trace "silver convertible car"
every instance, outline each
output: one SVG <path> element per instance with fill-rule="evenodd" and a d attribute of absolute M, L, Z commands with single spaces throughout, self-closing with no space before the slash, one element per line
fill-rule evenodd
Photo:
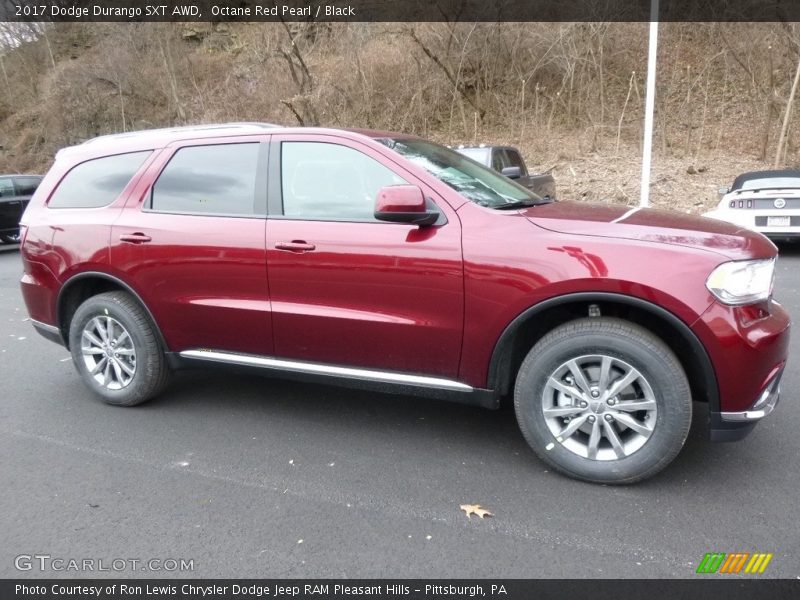
<path fill-rule="evenodd" d="M 772 239 L 781 239 L 800 237 L 800 170 L 793 169 L 747 172 L 736 177 L 731 187 L 720 189 L 721 201 L 715 209 L 704 214 L 704 216 L 725 221 L 757 231 Z"/>

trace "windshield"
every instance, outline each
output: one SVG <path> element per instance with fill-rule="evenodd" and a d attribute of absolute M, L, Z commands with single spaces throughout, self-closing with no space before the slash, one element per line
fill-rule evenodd
<path fill-rule="evenodd" d="M 455 151 L 431 142 L 415 139 L 380 139 L 379 141 L 404 157 L 411 162 L 421 167 L 471 201 L 482 206 L 496 208 L 511 204 L 538 204 L 544 202 L 539 196 L 494 171 Z"/>
<path fill-rule="evenodd" d="M 772 177 L 768 178 L 749 179 L 743 182 L 740 189 L 745 190 L 770 189 L 800 188 L 800 178 L 794 177 Z"/>

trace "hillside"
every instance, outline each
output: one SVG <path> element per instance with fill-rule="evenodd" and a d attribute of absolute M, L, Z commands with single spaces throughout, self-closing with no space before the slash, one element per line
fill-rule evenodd
<path fill-rule="evenodd" d="M 4 47 L 0 60 L 4 89 L 0 96 L 0 172 L 44 171 L 59 148 L 104 133 L 179 124 L 238 120 L 367 127 L 413 132 L 445 143 L 506 142 L 520 146 L 534 169 L 553 171 L 561 198 L 637 203 L 647 41 L 647 23 L 374 24 L 242 23 L 198 24 L 58 24 L 45 27 L 2 23 Z M 800 29 L 784 24 L 662 23 L 660 35 L 652 196 L 653 204 L 696 212 L 716 202 L 716 189 L 744 170 L 771 167 L 799 54 Z M 792 108 L 786 143 L 778 164 L 797 164 L 800 144 Z"/>

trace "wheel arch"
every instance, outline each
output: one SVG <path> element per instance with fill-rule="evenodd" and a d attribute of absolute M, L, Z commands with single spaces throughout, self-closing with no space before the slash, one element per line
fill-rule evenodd
<path fill-rule="evenodd" d="M 516 317 L 505 329 L 499 338 L 492 353 L 488 376 L 487 387 L 503 395 L 511 392 L 521 362 L 535 343 L 551 330 L 567 321 L 588 316 L 590 305 L 597 305 L 603 316 L 617 316 L 646 327 L 664 341 L 677 356 L 689 380 L 693 399 L 708 402 L 710 410 L 719 410 L 719 390 L 715 370 L 707 352 L 697 336 L 684 321 L 671 312 L 646 300 L 622 294 L 602 292 L 581 292 L 548 299 L 532 306 Z"/>
<path fill-rule="evenodd" d="M 158 324 L 152 313 L 137 291 L 124 281 L 113 275 L 98 271 L 88 271 L 73 275 L 62 284 L 56 302 L 57 324 L 64 344 L 69 350 L 69 325 L 74 314 L 80 304 L 90 297 L 102 293 L 112 291 L 123 291 L 129 293 L 144 310 L 156 332 L 159 342 L 167 353 L 169 348 Z"/>

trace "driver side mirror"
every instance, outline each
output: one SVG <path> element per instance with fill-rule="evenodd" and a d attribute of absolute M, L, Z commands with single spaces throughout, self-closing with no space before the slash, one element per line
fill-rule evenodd
<path fill-rule="evenodd" d="M 502 169 L 501 174 L 510 179 L 517 179 L 521 178 L 522 172 L 520 166 L 509 166 Z"/>
<path fill-rule="evenodd" d="M 723 196 L 727 194 L 730 191 L 728 187 L 719 187 L 717 191 L 719 195 L 719 196 Z"/>
<path fill-rule="evenodd" d="M 376 198 L 374 214 L 375 218 L 382 221 L 414 224 L 421 226 L 433 225 L 438 219 L 441 213 L 433 207 L 429 208 L 428 204 L 421 189 L 412 185 L 385 186 L 379 190 Z"/>

